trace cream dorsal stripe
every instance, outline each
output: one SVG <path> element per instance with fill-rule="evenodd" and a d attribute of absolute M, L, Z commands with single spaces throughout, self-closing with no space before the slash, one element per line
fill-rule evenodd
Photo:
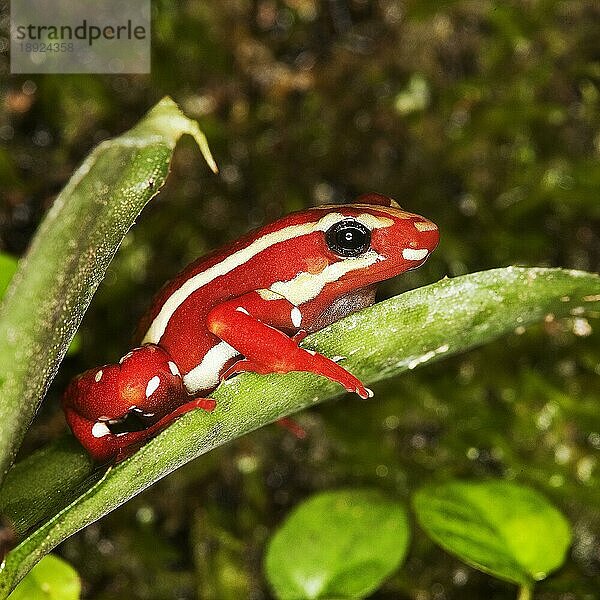
<path fill-rule="evenodd" d="M 336 282 L 345 275 L 353 271 L 366 268 L 385 258 L 371 250 L 358 257 L 345 259 L 329 265 L 322 271 L 316 274 L 305 272 L 300 273 L 292 279 L 287 281 L 279 281 L 272 284 L 270 289 L 297 306 L 301 305 L 317 297 L 328 283 Z"/>
<path fill-rule="evenodd" d="M 276 244 L 319 231 L 325 231 L 338 221 L 348 218 L 340 213 L 334 212 L 326 215 L 317 221 L 290 226 L 261 236 L 245 247 L 224 258 L 223 260 L 190 278 L 167 299 L 156 316 L 143 339 L 142 343 L 159 343 L 172 316 L 189 296 L 218 277 L 225 275 L 245 263 L 258 254 Z M 355 218 L 371 229 L 387 227 L 393 224 L 392 220 L 385 217 L 380 218 L 366 212 Z"/>

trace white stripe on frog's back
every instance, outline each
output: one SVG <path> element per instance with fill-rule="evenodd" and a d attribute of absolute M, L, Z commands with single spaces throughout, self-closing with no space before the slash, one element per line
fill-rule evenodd
<path fill-rule="evenodd" d="M 337 222 L 348 218 L 337 212 L 331 212 L 317 221 L 290 226 L 264 235 L 258 238 L 245 247 L 231 254 L 216 264 L 188 279 L 167 298 L 145 335 L 142 343 L 159 343 L 173 315 L 189 296 L 218 277 L 223 276 L 244 264 L 261 252 L 276 244 L 319 231 L 325 231 Z M 376 217 L 368 212 L 356 218 L 370 229 L 387 227 L 393 224 L 393 220 L 382 217 Z"/>

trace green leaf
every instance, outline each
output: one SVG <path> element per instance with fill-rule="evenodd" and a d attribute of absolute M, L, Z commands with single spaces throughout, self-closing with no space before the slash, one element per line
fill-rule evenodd
<path fill-rule="evenodd" d="M 49 514 L 56 514 L 68 503 L 92 485 L 101 477 L 101 473 L 95 470 L 92 459 L 72 436 L 65 436 L 40 449 L 15 465 L 9 472 L 0 491 L 0 514 L 9 521 L 16 533 L 22 536 L 29 529 L 41 521 Z M 49 493 L 39 482 L 54 481 L 55 489 L 60 493 Z"/>
<path fill-rule="evenodd" d="M 406 511 L 402 505 L 387 498 L 375 490 L 340 490 L 316 495 L 295 508 L 269 542 L 265 559 L 266 576 L 277 597 L 283 600 L 326 598 L 359 598 L 367 595 L 379 587 L 384 580 L 399 567 L 406 554 L 409 538 L 409 526 Z"/>
<path fill-rule="evenodd" d="M 4 296 L 6 291 L 13 276 L 17 269 L 18 262 L 17 259 L 10 255 L 0 251 L 0 299 Z"/>
<path fill-rule="evenodd" d="M 0 301 L 3 298 L 15 273 L 16 273 L 18 265 L 18 260 L 14 257 L 6 253 L 0 252 Z M 73 338 L 67 352 L 68 356 L 79 352 L 81 345 L 81 338 L 77 333 Z"/>
<path fill-rule="evenodd" d="M 368 383 L 383 379 L 485 343 L 514 330 L 542 320 L 549 314 L 559 317 L 574 313 L 579 318 L 600 314 L 600 277 L 594 274 L 556 269 L 508 267 L 443 280 L 429 286 L 410 291 L 350 316 L 306 338 L 303 345 L 320 351 L 329 356 L 347 356 L 341 364 Z M 0 598 L 4 597 L 41 557 L 66 538 L 111 511 L 185 463 L 248 432 L 280 418 L 339 395 L 340 387 L 318 376 L 305 373 L 263 376 L 244 374 L 227 381 L 212 395 L 218 402 L 214 412 L 194 411 L 185 415 L 130 458 L 107 471 L 101 479 L 59 514 L 52 517 L 8 554 L 0 570 Z M 52 479 L 38 479 L 38 486 L 48 495 L 64 495 Z"/>
<path fill-rule="evenodd" d="M 531 586 L 533 582 L 544 578 L 562 565 L 571 542 L 571 529 L 565 517 L 540 494 L 532 489 L 505 481 L 491 481 L 482 483 L 454 482 L 422 488 L 414 495 L 414 507 L 419 523 L 429 536 L 445 549 L 470 565 L 494 576 L 525 587 Z"/>
<path fill-rule="evenodd" d="M 80 596 L 81 586 L 78 574 L 70 565 L 63 560 L 53 555 L 48 555 L 35 566 L 31 571 L 21 582 L 10 596 L 10 600 L 78 600 Z"/>
<path fill-rule="evenodd" d="M 39 229 L 26 255 L 21 261 L 0 310 L 0 477 L 4 476 L 13 460 L 25 432 L 42 399 L 117 248 L 144 206 L 163 186 L 176 142 L 185 133 L 193 135 L 210 164 L 214 167 L 205 139 L 195 122 L 186 118 L 170 98 L 165 98 L 135 127 L 120 137 L 101 143 L 88 157 L 75 173 L 55 201 Z"/>

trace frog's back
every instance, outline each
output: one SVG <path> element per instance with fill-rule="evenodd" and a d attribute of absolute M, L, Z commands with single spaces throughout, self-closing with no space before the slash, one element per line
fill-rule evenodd
<path fill-rule="evenodd" d="M 321 242 L 310 227 L 323 216 L 323 212 L 310 209 L 289 215 L 275 222 L 249 233 L 236 241 L 197 259 L 164 286 L 157 294 L 150 308 L 141 320 L 136 336 L 136 343 L 155 343 L 168 350 L 184 373 L 198 365 L 206 354 L 221 341 L 206 329 L 206 316 L 213 307 L 229 299 L 257 289 L 268 288 L 275 281 L 292 279 L 304 266 L 298 255 L 288 256 L 281 243 L 302 236 L 302 256 L 319 255 Z"/>

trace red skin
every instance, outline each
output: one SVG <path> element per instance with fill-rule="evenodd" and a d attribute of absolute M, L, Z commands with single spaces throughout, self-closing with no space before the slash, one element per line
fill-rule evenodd
<path fill-rule="evenodd" d="M 292 214 L 253 232 L 229 245 L 195 261 L 161 290 L 138 329 L 146 333 L 168 299 L 192 278 L 213 267 L 224 270 L 184 297 L 164 322 L 164 331 L 148 335 L 143 345 L 124 357 L 121 365 L 110 365 L 88 371 L 72 381 L 63 398 L 63 408 L 72 431 L 97 461 L 122 460 L 183 413 L 196 408 L 213 409 L 214 401 L 205 397 L 216 388 L 216 383 L 190 391 L 182 378 L 200 364 L 210 349 L 225 341 L 239 353 L 215 364 L 214 382 L 241 371 L 250 371 L 262 374 L 307 371 L 325 376 L 365 398 L 371 394 L 357 378 L 328 358 L 297 347 L 306 331 L 315 331 L 372 302 L 374 284 L 421 265 L 438 243 L 439 232 L 431 222 L 393 207 L 391 199 L 377 194 L 360 197 L 355 204 L 315 208 Z M 277 239 L 249 258 L 231 263 L 231 257 L 256 241 L 290 227 L 319 221 L 329 213 L 352 217 L 363 215 L 384 219 L 386 224 L 372 229 L 370 247 L 379 255 L 375 262 L 328 280 L 304 301 L 295 296 L 296 306 L 283 296 L 276 296 L 268 291 L 275 282 L 288 282 L 302 273 L 312 274 L 314 278 L 328 266 L 355 265 L 329 250 L 323 230 L 313 231 L 287 239 Z M 97 423 L 121 419 L 132 413 L 144 413 L 144 429 L 116 434 Z M 427 254 L 421 259 L 402 257 L 405 249 L 427 249 Z M 227 270 L 222 266 L 227 258 L 230 262 Z"/>

